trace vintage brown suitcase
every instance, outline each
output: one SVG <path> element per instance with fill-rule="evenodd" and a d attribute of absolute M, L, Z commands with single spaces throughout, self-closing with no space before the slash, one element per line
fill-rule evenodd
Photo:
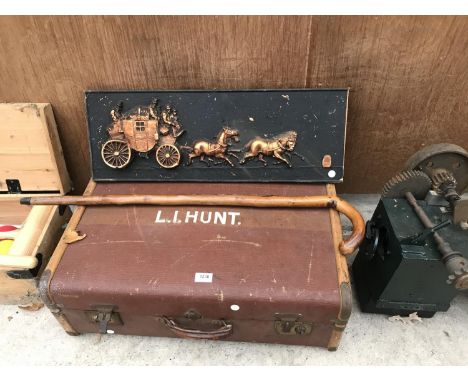
<path fill-rule="evenodd" d="M 129 206 L 78 207 L 41 280 L 40 288 L 43 299 L 69 334 L 91 332 L 213 339 L 321 346 L 333 350 L 337 347 L 351 311 L 352 298 L 346 261 L 337 248 L 341 240 L 341 226 L 338 214 L 334 209 L 242 208 Z M 227 194 L 298 196 L 303 195 L 335 195 L 334 185 L 313 184 L 127 183 L 91 183 L 86 193 L 101 194 Z"/>

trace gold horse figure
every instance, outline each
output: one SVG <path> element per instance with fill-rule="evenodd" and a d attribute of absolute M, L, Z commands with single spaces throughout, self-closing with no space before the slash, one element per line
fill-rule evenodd
<path fill-rule="evenodd" d="M 257 157 L 266 167 L 267 163 L 263 156 L 272 156 L 282 161 L 290 167 L 292 167 L 291 162 L 282 155 L 286 152 L 293 152 L 296 143 L 297 135 L 296 131 L 287 131 L 287 132 L 277 135 L 270 139 L 266 139 L 261 137 L 257 137 L 248 142 L 244 147 L 247 149 L 245 154 L 239 164 L 244 164 L 248 160 Z"/>
<path fill-rule="evenodd" d="M 193 158 L 199 157 L 201 162 L 209 163 L 205 161 L 205 157 L 212 157 L 222 159 L 227 162 L 232 166 L 235 166 L 230 159 L 225 155 L 231 155 L 238 159 L 237 156 L 228 150 L 229 146 L 229 142 L 231 138 L 237 143 L 239 140 L 239 134 L 238 130 L 230 128 L 226 126 L 217 134 L 216 142 L 212 142 L 201 140 L 195 142 L 192 147 L 188 146 L 182 147 L 191 151 L 189 156 L 187 165 L 191 165 Z"/>

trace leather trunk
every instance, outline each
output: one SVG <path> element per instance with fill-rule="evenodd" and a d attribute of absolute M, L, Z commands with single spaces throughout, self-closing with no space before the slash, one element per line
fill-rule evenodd
<path fill-rule="evenodd" d="M 155 336 L 218 339 L 241 341 L 321 346 L 336 350 L 351 310 L 351 293 L 346 262 L 337 247 L 341 239 L 341 227 L 338 213 L 332 209 L 309 209 L 205 207 L 113 206 L 78 207 L 41 280 L 40 288 L 43 299 L 69 334 L 93 332 Z M 298 196 L 303 195 L 334 195 L 334 185 L 320 184 L 136 183 L 90 183 L 86 194 L 228 194 Z M 86 237 L 78 241 L 75 232 Z"/>

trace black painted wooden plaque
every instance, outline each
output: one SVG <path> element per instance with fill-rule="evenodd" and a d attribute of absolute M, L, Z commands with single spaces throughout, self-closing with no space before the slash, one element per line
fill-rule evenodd
<path fill-rule="evenodd" d="M 147 91 L 86 91 L 86 102 L 93 180 L 98 181 L 178 181 L 201 182 L 318 182 L 335 183 L 343 180 L 345 135 L 348 89 L 283 89 L 279 90 L 259 90 Z"/>

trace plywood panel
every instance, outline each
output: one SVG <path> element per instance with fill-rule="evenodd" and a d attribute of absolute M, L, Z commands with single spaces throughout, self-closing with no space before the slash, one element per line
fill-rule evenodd
<path fill-rule="evenodd" d="M 84 89 L 213 88 L 255 88 L 351 86 L 345 183 L 337 189 L 342 192 L 376 192 L 415 149 L 431 142 L 446 141 L 462 144 L 468 141 L 468 131 L 462 123 L 468 119 L 466 63 L 468 59 L 468 17 L 158 17 L 6 17 L 0 17 L 0 71 L 2 75 L 0 101 L 52 102 L 68 166 L 78 191 L 82 191 L 90 174 L 83 97 Z"/>
<path fill-rule="evenodd" d="M 22 191 L 59 191 L 63 193 L 68 192 L 70 188 L 68 174 L 63 159 L 62 149 L 59 140 L 51 106 L 47 103 L 0 103 L 0 191 L 7 192 L 6 179 L 18 179 Z"/>
<path fill-rule="evenodd" d="M 404 162 L 413 152 L 431 143 L 448 142 L 459 144 L 468 149 L 468 74 L 466 67 L 468 60 L 468 17 L 321 17 L 312 19 L 307 86 L 351 86 L 349 103 L 347 151 L 345 161 L 345 182 L 338 190 L 348 192 L 379 192 L 386 181 L 403 167 Z"/>

